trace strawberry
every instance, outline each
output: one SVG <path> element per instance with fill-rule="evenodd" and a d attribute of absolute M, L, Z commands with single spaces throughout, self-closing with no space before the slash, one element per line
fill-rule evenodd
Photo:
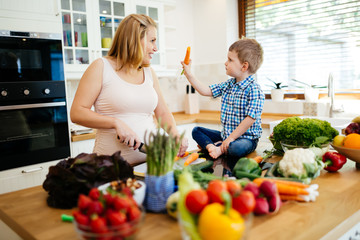
<path fill-rule="evenodd" d="M 141 214 L 141 213 L 140 209 L 136 206 L 131 206 L 133 207 L 130 207 L 127 213 L 127 214 L 129 221 L 138 220 L 140 218 Z"/>
<path fill-rule="evenodd" d="M 98 200 L 100 196 L 100 191 L 96 188 L 92 188 L 89 193 L 88 196 L 93 200 Z"/>
<path fill-rule="evenodd" d="M 128 187 L 124 187 L 122 190 L 122 193 L 126 194 L 128 197 L 132 197 L 133 195 L 133 194 L 132 190 Z"/>
<path fill-rule="evenodd" d="M 113 212 L 107 212 L 106 217 L 110 224 L 110 225 L 114 226 L 118 226 L 121 225 L 126 222 L 126 215 L 122 212 L 117 211 L 119 212 L 111 211 Z"/>
<path fill-rule="evenodd" d="M 131 204 L 130 200 L 127 198 L 116 196 L 114 199 L 113 203 L 114 209 L 118 210 L 122 210 L 126 211 L 130 208 Z"/>
<path fill-rule="evenodd" d="M 103 204 L 101 202 L 97 201 L 93 201 L 93 203 L 92 201 L 88 207 L 88 211 L 87 212 L 88 216 L 89 216 L 93 214 L 101 215 L 104 209 Z"/>
<path fill-rule="evenodd" d="M 79 211 L 75 211 L 74 210 L 73 215 L 76 221 L 79 225 L 83 225 L 88 226 L 90 222 L 90 220 L 88 216 L 84 214 Z"/>
<path fill-rule="evenodd" d="M 80 194 L 78 200 L 78 208 L 83 212 L 85 212 L 89 206 L 92 201 L 92 199 L 87 196 L 83 194 Z"/>
<path fill-rule="evenodd" d="M 114 197 L 110 194 L 106 193 L 108 194 L 104 194 L 103 197 L 105 199 L 106 205 L 108 208 L 111 208 L 114 201 Z"/>
<path fill-rule="evenodd" d="M 104 233 L 108 232 L 108 229 L 106 225 L 106 221 L 105 218 L 97 216 L 96 217 L 92 219 L 90 224 L 91 226 L 92 232 L 97 233 Z"/>

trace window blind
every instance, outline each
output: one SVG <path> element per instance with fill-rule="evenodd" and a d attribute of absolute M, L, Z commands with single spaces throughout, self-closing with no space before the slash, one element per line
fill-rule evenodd
<path fill-rule="evenodd" d="M 308 85 L 314 85 L 327 86 L 329 74 L 333 74 L 335 89 L 339 90 L 352 89 L 360 89 L 360 1 L 356 0 L 246 0 L 241 4 L 245 4 L 245 35 L 249 38 L 254 38 L 262 45 L 264 52 L 264 61 L 257 73 L 257 78 L 264 90 L 270 89 L 273 84 L 269 80 L 280 82 L 284 85 L 288 85 L 291 90 Z M 293 78 L 306 84 L 292 81 Z"/>

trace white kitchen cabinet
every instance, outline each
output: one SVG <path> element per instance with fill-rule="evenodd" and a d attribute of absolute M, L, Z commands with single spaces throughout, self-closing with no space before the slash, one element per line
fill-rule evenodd
<path fill-rule="evenodd" d="M 48 172 L 49 167 L 57 164 L 61 160 L 52 161 L 18 168 L 2 171 L 0 171 L 0 194 L 27 188 L 42 185 L 45 179 Z"/>
<path fill-rule="evenodd" d="M 164 13 L 164 5 L 173 4 L 173 1 L 147 0 L 148 1 L 140 0 L 59 0 L 61 14 L 63 34 L 63 42 L 65 58 L 65 70 L 67 79 L 80 79 L 83 73 L 92 61 L 107 54 L 117 27 L 123 18 L 132 13 L 146 14 L 153 18 L 158 25 L 158 52 L 153 55 L 152 64 L 155 70 L 160 71 L 166 68 L 165 34 Z"/>
<path fill-rule="evenodd" d="M 61 33 L 60 9 L 58 7 L 58 0 L 10 0 L 0 0 L 0 29 L 5 30 L 17 31 L 36 32 L 42 32 Z"/>
<path fill-rule="evenodd" d="M 76 157 L 78 154 L 83 153 L 92 153 L 93 151 L 94 146 L 95 142 L 95 139 L 90 139 L 88 140 L 79 141 L 73 142 L 71 144 L 72 147 L 71 152 L 71 157 Z"/>

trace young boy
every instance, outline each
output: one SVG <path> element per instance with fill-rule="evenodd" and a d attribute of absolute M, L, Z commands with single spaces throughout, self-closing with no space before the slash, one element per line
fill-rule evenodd
<path fill-rule="evenodd" d="M 262 133 L 261 122 L 261 115 L 265 98 L 260 86 L 254 78 L 254 75 L 261 65 L 263 60 L 263 51 L 261 46 L 256 40 L 252 39 L 242 38 L 231 45 L 228 52 L 228 58 L 225 64 L 226 74 L 233 77 L 224 82 L 207 86 L 197 80 L 191 72 L 191 62 L 187 65 L 182 61 L 185 76 L 194 88 L 202 95 L 216 97 L 222 96 L 221 103 L 221 122 L 223 127 L 222 132 L 201 127 L 195 127 L 192 132 L 192 136 L 201 148 L 208 150 L 210 156 L 215 159 L 224 154 L 239 158 L 248 154 L 255 150 Z"/>

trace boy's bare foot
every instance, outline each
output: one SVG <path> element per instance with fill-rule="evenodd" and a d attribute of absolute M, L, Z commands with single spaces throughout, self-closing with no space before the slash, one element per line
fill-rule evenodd
<path fill-rule="evenodd" d="M 221 148 L 214 145 L 212 145 L 207 148 L 207 149 L 209 153 L 210 156 L 214 159 L 215 159 L 222 155 L 222 153 Z"/>

